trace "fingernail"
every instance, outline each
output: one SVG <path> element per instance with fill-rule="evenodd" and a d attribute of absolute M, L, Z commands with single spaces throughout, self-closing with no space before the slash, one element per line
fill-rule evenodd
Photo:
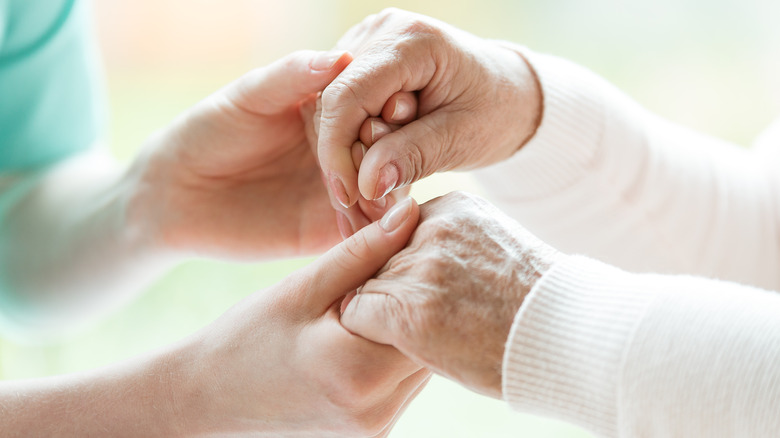
<path fill-rule="evenodd" d="M 371 137 L 372 143 L 376 142 L 380 138 L 390 132 L 390 128 L 386 125 L 376 120 L 373 120 L 370 122 L 371 126 Z"/>
<path fill-rule="evenodd" d="M 341 303 L 340 310 L 340 314 L 343 315 L 343 314 L 346 309 L 348 305 L 356 295 L 357 293 L 356 291 L 352 291 L 345 296 Z"/>
<path fill-rule="evenodd" d="M 310 65 L 311 69 L 317 71 L 325 71 L 329 70 L 334 67 L 337 61 L 344 55 L 345 51 L 332 51 L 330 52 L 322 52 L 317 55 L 311 60 Z"/>
<path fill-rule="evenodd" d="M 351 152 L 354 166 L 358 172 L 361 164 L 367 150 L 366 146 L 362 142 L 358 141 L 353 144 Z"/>
<path fill-rule="evenodd" d="M 353 234 L 351 225 L 347 217 L 341 212 L 336 212 L 336 220 L 338 229 L 343 239 L 347 239 Z"/>
<path fill-rule="evenodd" d="M 395 103 L 394 111 L 391 117 L 392 120 L 396 121 L 400 120 L 404 120 L 411 117 L 412 107 L 409 102 L 399 99 Z"/>
<path fill-rule="evenodd" d="M 379 224 L 382 229 L 389 233 L 400 227 L 410 215 L 412 207 L 412 197 L 406 197 L 394 206 L 384 215 Z"/>
<path fill-rule="evenodd" d="M 375 193 L 376 196 L 375 199 L 381 198 L 387 195 L 391 191 L 396 188 L 399 180 L 399 171 L 395 164 L 391 163 L 387 163 L 381 170 L 379 175 L 379 179 Z M 380 193 L 382 195 L 376 195 Z"/>
<path fill-rule="evenodd" d="M 387 196 L 384 197 L 370 201 L 376 209 L 380 210 L 384 210 L 386 208 L 387 204 Z"/>
<path fill-rule="evenodd" d="M 350 204 L 349 197 L 347 193 L 344 185 L 339 178 L 335 175 L 331 175 L 329 179 L 332 192 L 337 201 L 345 208 L 349 208 Z"/>

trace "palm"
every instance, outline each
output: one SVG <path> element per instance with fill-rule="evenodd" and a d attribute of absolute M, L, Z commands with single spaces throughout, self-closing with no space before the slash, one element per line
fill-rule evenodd
<path fill-rule="evenodd" d="M 321 252 L 340 240 L 334 214 L 325 188 L 321 180 L 319 167 L 304 134 L 304 125 L 299 114 L 297 103 L 272 114 L 263 114 L 246 111 L 224 98 L 213 98 L 200 105 L 190 114 L 173 149 L 173 157 L 178 163 L 175 182 L 171 184 L 166 200 L 175 220 L 168 224 L 167 243 L 213 256 L 247 259 L 300 255 Z"/>

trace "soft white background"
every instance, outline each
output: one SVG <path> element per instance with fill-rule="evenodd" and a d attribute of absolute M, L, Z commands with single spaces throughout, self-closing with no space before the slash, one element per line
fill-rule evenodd
<path fill-rule="evenodd" d="M 484 37 L 507 39 L 574 60 L 600 73 L 648 107 L 668 118 L 745 145 L 780 112 L 780 25 L 780 3 L 755 0 L 495 0 L 463 1 L 423 0 L 394 2 L 363 0 L 252 1 L 248 0 L 95 0 L 96 30 L 104 58 L 112 115 L 107 136 L 114 154 L 127 161 L 150 133 L 168 122 L 174 115 L 247 70 L 267 63 L 297 48 L 328 49 L 344 31 L 364 17 L 390 5 L 431 15 Z M 0 377 L 8 379 L 49 375 L 89 368 L 119 360 L 181 338 L 208 323 L 242 297 L 276 282 L 308 259 L 242 266 L 202 261 L 188 263 L 165 276 L 130 307 L 86 331 L 48 345 L 20 345 L 0 338 Z M 394 430 L 394 437 L 582 437 L 588 434 L 557 422 L 509 412 L 501 402 L 474 395 L 442 379 L 435 379 L 413 404 Z M 465 174 L 451 174 L 431 178 L 415 187 L 414 194 L 420 202 L 455 189 L 479 190 Z"/>

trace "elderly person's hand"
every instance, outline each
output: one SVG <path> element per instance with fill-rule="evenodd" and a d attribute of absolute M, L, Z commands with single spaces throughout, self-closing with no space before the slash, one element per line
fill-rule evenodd
<path fill-rule="evenodd" d="M 414 93 L 401 91 L 390 96 L 380 117 L 374 117 L 365 121 L 360 133 L 360 140 L 353 142 L 350 152 L 351 158 L 355 169 L 359 169 L 364 156 L 369 148 L 377 141 L 384 136 L 399 129 L 403 124 L 408 123 L 415 118 L 417 109 L 417 99 Z M 357 206 L 349 206 L 333 194 L 331 185 L 326 184 L 331 200 L 332 205 L 336 211 L 341 213 L 340 229 L 343 237 L 347 237 L 361 228 L 365 225 L 364 212 L 373 212 L 382 211 L 398 199 L 408 196 L 411 186 L 405 186 L 393 191 L 391 196 L 379 198 L 374 200 L 359 196 L 356 202 Z M 306 121 L 306 131 L 314 156 L 318 155 L 317 149 L 319 132 L 322 118 L 322 101 L 321 96 L 316 99 L 313 109 L 309 101 L 301 107 L 301 114 Z M 401 106 L 407 110 L 400 116 L 390 109 Z"/>
<path fill-rule="evenodd" d="M 356 58 L 323 92 L 322 122 L 318 147 L 320 163 L 335 197 L 345 205 L 353 205 L 361 194 L 368 199 L 381 198 L 390 191 L 441 170 L 468 169 L 495 163 L 511 156 L 533 135 L 541 117 L 541 91 L 534 74 L 521 55 L 504 44 L 479 38 L 428 17 L 392 9 L 368 18 L 348 32 L 337 46 L 350 51 Z M 416 92 L 419 99 L 418 118 L 378 141 L 366 152 L 358 172 L 351 158 L 352 145 L 360 136 L 365 142 L 366 124 L 380 114 L 399 120 L 414 116 L 415 108 L 410 105 L 390 103 L 389 99 L 399 92 Z"/>
<path fill-rule="evenodd" d="M 557 251 L 543 243 L 487 202 L 471 195 L 454 193 L 432 200 L 421 207 L 421 222 L 407 247 L 395 256 L 355 294 L 351 294 L 343 301 L 341 321 L 345 328 L 372 341 L 394 346 L 413 360 L 480 393 L 496 397 L 501 397 L 501 374 L 504 346 L 514 317 L 532 286 L 551 265 L 558 255 Z"/>

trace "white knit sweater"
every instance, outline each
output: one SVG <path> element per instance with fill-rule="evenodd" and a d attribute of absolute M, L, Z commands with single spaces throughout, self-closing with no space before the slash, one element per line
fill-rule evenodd
<path fill-rule="evenodd" d="M 564 252 L 583 256 L 567 256 L 542 277 L 519 310 L 508 338 L 504 362 L 503 388 L 505 400 L 515 409 L 559 418 L 582 426 L 602 436 L 695 437 L 741 436 L 747 437 L 780 436 L 780 294 L 759 289 L 780 290 L 780 124 L 775 123 L 752 149 L 746 149 L 685 129 L 649 113 L 595 74 L 559 58 L 525 52 L 540 78 L 544 95 L 544 117 L 535 138 L 510 160 L 477 173 L 495 203 L 544 240 Z"/>

